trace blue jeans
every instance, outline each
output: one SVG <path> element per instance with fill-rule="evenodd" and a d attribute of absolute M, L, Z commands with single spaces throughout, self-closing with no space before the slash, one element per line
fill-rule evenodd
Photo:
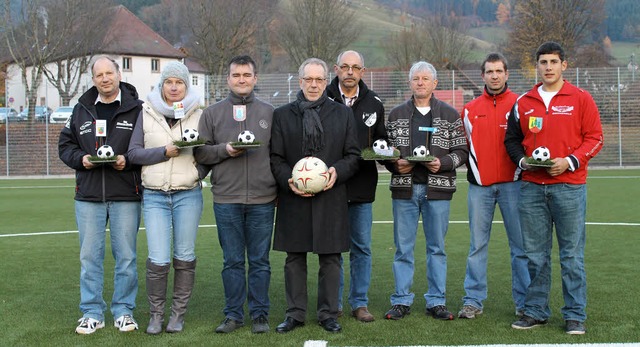
<path fill-rule="evenodd" d="M 80 309 L 85 317 L 103 321 L 107 306 L 103 298 L 104 278 L 104 263 L 107 221 L 109 223 L 112 254 L 115 260 L 114 279 L 114 290 L 111 305 L 111 312 L 114 318 L 127 314 L 131 315 L 134 309 L 138 286 L 136 259 L 136 242 L 138 230 L 140 223 L 140 212 L 141 208 L 139 202 L 118 201 L 100 202 L 75 201 L 76 220 L 79 232 L 81 269 L 80 276 Z"/>
<path fill-rule="evenodd" d="M 488 249 L 496 203 L 499 206 L 506 231 L 509 244 L 512 275 L 512 296 L 517 310 L 524 310 L 525 293 L 530 281 L 527 269 L 527 259 L 524 254 L 521 228 L 517 203 L 520 192 L 520 181 L 513 182 L 499 183 L 484 187 L 473 184 L 469 184 L 468 201 L 470 240 L 470 247 L 468 256 L 464 286 L 466 294 L 463 299 L 463 304 L 483 309 L 483 302 L 487 297 L 487 271 Z"/>
<path fill-rule="evenodd" d="M 218 237 L 223 253 L 224 260 L 222 274 L 225 296 L 225 307 L 223 311 L 226 317 L 239 321 L 244 321 L 243 305 L 247 297 L 250 316 L 253 320 L 261 315 L 268 317 L 270 302 L 268 296 L 271 272 L 269 257 L 274 218 L 275 201 L 264 204 L 236 204 L 214 203 L 214 211 L 218 232 Z M 245 267 L 245 253 L 249 264 L 247 277 Z M 247 294 L 247 281 L 248 283 L 248 297 Z"/>
<path fill-rule="evenodd" d="M 414 250 L 419 219 L 421 214 L 423 221 L 423 229 L 427 243 L 426 247 L 428 291 L 424 295 L 427 308 L 446 304 L 446 291 L 447 257 L 445 251 L 445 238 L 448 228 L 450 204 L 450 200 L 428 200 L 427 195 L 427 184 L 413 184 L 413 191 L 412 198 L 407 200 L 397 199 L 392 200 L 394 223 L 394 241 L 396 248 L 393 265 L 393 269 L 395 280 L 395 292 L 390 299 L 392 305 L 404 305 L 409 306 L 413 303 L 414 295 L 411 291 L 414 272 Z"/>
<path fill-rule="evenodd" d="M 564 184 L 542 185 L 529 182 L 522 182 L 519 206 L 525 253 L 528 259 L 528 268 L 531 280 L 525 299 L 525 315 L 541 320 L 548 319 L 551 314 L 549 299 L 551 287 L 551 257 L 553 230 L 554 224 L 558 243 L 564 305 L 561 310 L 564 319 L 584 322 L 586 318 L 586 275 L 584 265 L 586 202 L 586 185 Z"/>
<path fill-rule="evenodd" d="M 189 262 L 195 260 L 195 244 L 198 227 L 203 208 L 203 198 L 200 186 L 189 190 L 182 190 L 166 191 L 145 189 L 143 196 L 143 208 L 148 248 L 148 257 L 154 264 L 163 266 L 171 263 L 172 257 L 182 261 Z M 171 251 L 173 242 L 173 254 Z"/>
<path fill-rule="evenodd" d="M 352 310 L 362 307 L 368 306 L 368 298 L 367 294 L 371 279 L 372 262 L 371 249 L 372 207 L 372 203 L 350 203 L 348 208 L 349 214 L 350 236 L 351 237 L 350 248 L 350 288 L 348 300 Z M 341 266 L 340 277 L 339 300 L 339 309 L 342 309 L 342 295 L 344 287 L 344 277 L 343 260 L 341 255 L 340 260 Z"/>

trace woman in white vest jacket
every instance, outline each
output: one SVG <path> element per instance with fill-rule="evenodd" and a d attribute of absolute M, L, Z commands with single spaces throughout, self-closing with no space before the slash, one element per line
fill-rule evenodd
<path fill-rule="evenodd" d="M 159 85 L 148 95 L 131 137 L 128 153 L 130 161 L 134 164 L 142 165 L 143 203 L 143 211 L 148 247 L 146 286 L 151 318 L 146 332 L 150 334 L 160 334 L 163 329 L 168 274 L 173 257 L 174 277 L 174 284 L 170 318 L 166 328 L 167 332 L 173 333 L 182 331 L 187 305 L 194 285 L 196 261 L 195 250 L 196 235 L 203 207 L 203 202 L 200 179 L 192 148 L 179 149 L 172 142 L 182 139 L 182 130 L 187 129 L 197 129 L 202 111 L 198 104 L 199 96 L 193 88 L 189 88 L 189 73 L 185 64 L 175 61 L 167 64 L 161 74 Z M 174 103 L 182 103 L 183 108 L 174 107 Z"/>

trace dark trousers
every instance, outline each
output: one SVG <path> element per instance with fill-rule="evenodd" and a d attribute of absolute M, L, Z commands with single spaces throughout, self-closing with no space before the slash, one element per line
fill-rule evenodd
<path fill-rule="evenodd" d="M 286 316 L 302 322 L 306 321 L 306 313 L 308 297 L 307 292 L 307 253 L 295 253 L 287 252 L 284 271 L 285 275 L 285 286 L 287 306 Z M 317 297 L 317 314 L 318 322 L 330 318 L 337 318 L 340 274 L 340 253 L 333 254 L 319 254 L 319 263 Z"/>

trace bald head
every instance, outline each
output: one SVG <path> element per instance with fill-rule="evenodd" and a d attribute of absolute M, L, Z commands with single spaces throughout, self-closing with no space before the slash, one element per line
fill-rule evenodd
<path fill-rule="evenodd" d="M 342 90 L 347 96 L 351 96 L 355 95 L 359 83 L 365 70 L 364 65 L 364 60 L 362 56 L 358 51 L 348 50 L 339 54 L 335 65 L 334 66 L 334 72 L 338 78 Z"/>

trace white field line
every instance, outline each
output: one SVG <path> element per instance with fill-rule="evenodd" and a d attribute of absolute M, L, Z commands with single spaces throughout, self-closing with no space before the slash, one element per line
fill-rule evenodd
<path fill-rule="evenodd" d="M 640 347 L 640 343 L 581 343 L 577 344 L 500 344 L 478 345 L 467 345 L 455 346 L 458 347 Z M 315 341 L 311 340 L 305 342 L 304 347 L 329 347 L 326 341 Z M 414 345 L 410 346 L 389 346 L 392 347 L 455 347 L 453 346 L 433 345 Z"/>
<path fill-rule="evenodd" d="M 60 231 L 38 232 L 7 234 L 0 235 L 0 238 L 13 237 L 40 236 L 47 235 L 57 235 L 77 233 L 79 232 L 76 230 L 68 230 L 66 231 Z M 640 226 L 640 223 L 615 223 L 593 222 L 587 222 L 586 225 L 611 226 L 618 226 L 623 227 L 628 226 L 635 227 Z M 393 224 L 393 221 L 373 221 L 373 224 Z M 450 221 L 449 224 L 468 224 L 468 221 Z M 214 224 L 212 225 L 199 225 L 199 228 L 214 228 L 218 227 Z M 502 224 L 502 221 L 493 221 L 493 224 Z M 145 228 L 141 226 L 140 230 L 145 230 Z M 420 220 L 419 223 L 423 223 Z"/>
<path fill-rule="evenodd" d="M 75 186 L 72 185 L 68 186 L 12 186 L 0 187 L 0 190 L 5 189 L 45 189 L 74 188 Z M 595 179 L 640 179 L 640 176 L 592 176 L 587 178 L 588 180 Z M 391 182 L 387 179 L 379 179 L 377 186 L 387 186 Z M 468 182 L 464 176 L 458 176 L 458 183 L 464 184 Z M 205 181 L 204 182 L 209 183 Z"/>

